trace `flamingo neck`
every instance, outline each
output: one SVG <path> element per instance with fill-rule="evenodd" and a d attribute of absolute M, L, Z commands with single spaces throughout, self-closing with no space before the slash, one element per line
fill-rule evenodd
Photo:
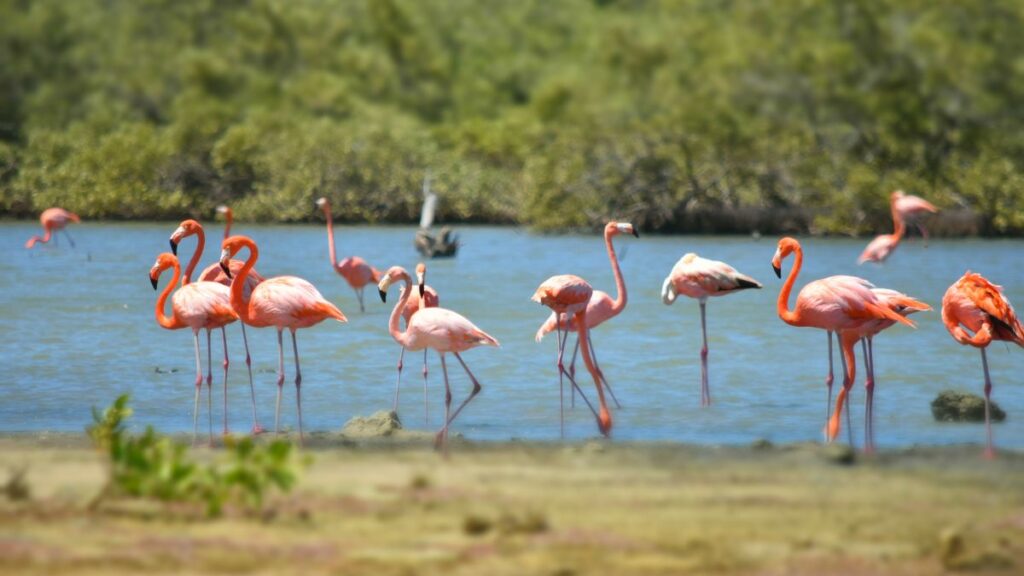
<path fill-rule="evenodd" d="M 792 325 L 796 325 L 799 321 L 799 317 L 798 313 L 789 309 L 788 301 L 794 284 L 802 266 L 803 255 L 801 246 L 797 245 L 795 251 L 794 265 L 789 274 L 779 294 L 777 305 L 777 311 L 780 318 L 785 322 Z"/>
<path fill-rule="evenodd" d="M 174 314 L 172 309 L 172 316 L 167 316 L 164 312 L 166 303 L 179 279 L 180 273 L 180 265 L 176 259 L 173 266 L 173 280 L 167 284 L 157 299 L 155 306 L 155 317 L 158 324 L 165 329 L 176 329 L 184 326 Z"/>
<path fill-rule="evenodd" d="M 628 297 L 626 287 L 617 256 L 612 241 L 612 232 L 606 229 L 604 237 L 608 254 L 611 264 L 616 286 L 616 297 L 612 305 L 612 311 L 613 315 L 619 314 L 626 306 Z"/>
<path fill-rule="evenodd" d="M 227 239 L 230 235 L 230 231 L 233 221 L 233 212 L 229 207 L 225 212 L 225 216 L 226 222 L 224 232 L 224 239 Z"/>
<path fill-rule="evenodd" d="M 399 344 L 405 347 L 407 342 L 408 321 L 406 327 L 406 332 L 401 331 L 399 325 L 399 320 L 413 289 L 411 279 L 407 273 L 401 275 L 404 285 L 400 297 L 393 310 L 389 319 L 389 333 Z M 422 296 L 421 298 L 420 308 L 424 307 Z"/>
<path fill-rule="evenodd" d="M 337 262 L 332 218 L 329 204 L 325 203 L 322 208 L 326 218 L 330 260 L 333 268 L 337 269 Z"/>
<path fill-rule="evenodd" d="M 249 274 L 254 266 L 259 254 L 257 245 L 251 240 L 247 238 L 242 238 L 241 244 L 249 249 L 250 253 L 242 267 L 234 276 L 231 281 L 230 290 L 230 301 L 232 307 L 239 317 L 244 323 L 251 324 L 251 319 L 249 307 L 249 302 L 252 296 L 251 292 L 248 301 L 244 295 L 244 288 Z"/>
<path fill-rule="evenodd" d="M 200 225 L 196 234 L 197 238 L 197 243 L 195 251 L 186 268 L 181 281 L 183 287 L 191 282 L 191 277 L 200 259 L 205 248 L 205 234 L 203 229 Z"/>

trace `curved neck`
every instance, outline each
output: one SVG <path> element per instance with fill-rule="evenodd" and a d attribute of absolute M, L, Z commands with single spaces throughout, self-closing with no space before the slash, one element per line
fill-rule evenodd
<path fill-rule="evenodd" d="M 892 216 L 894 223 L 894 232 L 893 237 L 897 240 L 901 239 L 905 232 L 905 225 L 901 216 L 896 210 L 894 202 L 892 209 Z"/>
<path fill-rule="evenodd" d="M 777 311 L 780 318 L 785 322 L 789 324 L 795 324 L 798 320 L 798 316 L 796 312 L 790 310 L 788 304 L 788 300 L 794 284 L 802 266 L 803 255 L 802 254 L 802 248 L 798 245 L 795 250 L 794 264 L 779 294 L 777 305 Z"/>
<path fill-rule="evenodd" d="M 325 203 L 322 208 L 326 218 L 330 260 L 333 268 L 337 268 L 337 263 L 332 218 L 329 204 Z"/>
<path fill-rule="evenodd" d="M 230 235 L 230 231 L 233 221 L 233 212 L 229 207 L 225 212 L 226 222 L 224 232 L 224 239 L 227 239 Z"/>
<path fill-rule="evenodd" d="M 176 259 L 173 266 L 174 272 L 172 281 L 167 284 L 157 299 L 155 306 L 155 315 L 157 323 L 162 327 L 168 329 L 173 329 L 180 328 L 182 325 L 173 314 L 169 317 L 164 312 L 166 302 L 178 281 L 180 274 L 180 265 Z"/>
<path fill-rule="evenodd" d="M 190 283 L 192 274 L 197 266 L 205 247 L 205 234 L 203 229 L 200 225 L 196 234 L 197 238 L 197 243 L 195 251 L 186 268 L 182 280 L 182 286 L 186 285 Z"/>
<path fill-rule="evenodd" d="M 606 230 L 604 236 L 608 254 L 611 264 L 616 286 L 616 297 L 612 305 L 613 314 L 618 314 L 623 310 L 627 303 L 627 291 L 618 260 L 613 246 L 611 230 Z"/>
<path fill-rule="evenodd" d="M 249 308 L 249 300 L 245 299 L 244 293 L 244 289 L 248 275 L 254 266 L 259 254 L 256 244 L 251 240 L 247 238 L 242 238 L 242 244 L 249 249 L 250 253 L 243 266 L 234 276 L 231 281 L 230 290 L 230 301 L 232 307 L 239 317 L 244 323 L 251 324 L 251 320 Z"/>
<path fill-rule="evenodd" d="M 389 319 L 389 333 L 399 344 L 405 347 L 407 342 L 407 334 L 402 332 L 399 327 L 399 320 L 413 289 L 411 279 L 407 274 L 403 274 L 402 279 L 404 283 L 400 298 L 393 310 Z M 408 330 L 408 324 L 407 322 L 406 333 Z M 420 306 L 422 309 L 423 305 L 421 302 Z"/>

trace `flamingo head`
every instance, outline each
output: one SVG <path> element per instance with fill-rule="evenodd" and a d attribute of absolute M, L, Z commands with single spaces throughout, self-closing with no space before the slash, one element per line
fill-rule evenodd
<path fill-rule="evenodd" d="M 319 197 L 315 202 L 317 207 L 322 209 L 326 207 L 328 210 L 330 207 L 329 200 L 325 197 Z"/>
<path fill-rule="evenodd" d="M 216 207 L 216 213 L 221 214 L 229 217 L 232 213 L 232 209 L 225 205 L 220 205 Z"/>
<path fill-rule="evenodd" d="M 781 265 L 783 260 L 792 253 L 800 250 L 800 245 L 798 241 L 791 237 L 784 237 L 779 240 L 777 249 L 772 259 L 772 267 L 777 277 L 781 278 Z"/>
<path fill-rule="evenodd" d="M 605 227 L 605 234 L 609 236 L 619 234 L 619 233 L 630 234 L 639 239 L 639 234 L 631 223 L 618 222 L 614 221 L 609 221 Z"/>
<path fill-rule="evenodd" d="M 894 202 L 905 196 L 904 190 L 897 189 L 890 194 L 890 202 Z"/>
<path fill-rule="evenodd" d="M 177 247 L 181 240 L 189 236 L 197 234 L 202 232 L 202 227 L 196 220 L 188 219 L 181 222 L 172 234 L 169 241 L 172 252 L 175 256 L 177 253 Z"/>
<path fill-rule="evenodd" d="M 154 290 L 157 290 L 158 281 L 160 274 L 166 269 L 174 267 L 178 265 L 178 261 L 175 255 L 166 252 L 158 255 L 157 259 L 149 272 L 149 279 Z"/>
<path fill-rule="evenodd" d="M 256 244 L 248 237 L 241 235 L 226 237 L 222 242 L 222 249 L 219 262 L 221 267 L 229 279 L 232 277 L 229 264 L 231 259 L 244 247 L 249 247 L 255 257 L 256 253 Z"/>
<path fill-rule="evenodd" d="M 612 420 L 611 415 L 607 408 L 602 406 L 598 418 L 598 425 L 601 432 L 605 437 L 609 437 L 612 427 Z"/>
<path fill-rule="evenodd" d="M 425 282 L 426 268 L 425 263 L 421 262 L 416 265 L 416 272 L 417 282 L 420 298 L 424 297 L 425 291 Z"/>
<path fill-rule="evenodd" d="M 378 284 L 378 289 L 382 302 L 386 302 L 387 291 L 393 283 L 402 280 L 409 282 L 411 280 L 410 277 L 405 269 L 399 266 L 392 266 L 384 274 Z"/>

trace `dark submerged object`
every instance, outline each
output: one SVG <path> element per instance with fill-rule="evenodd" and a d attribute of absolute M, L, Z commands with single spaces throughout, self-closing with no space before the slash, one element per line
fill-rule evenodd
<path fill-rule="evenodd" d="M 946 422 L 984 422 L 984 398 L 973 393 L 950 390 L 944 390 L 931 402 L 931 409 L 935 420 Z M 1006 413 L 994 401 L 990 405 L 992 422 L 1000 422 L 1006 419 Z"/>
<path fill-rule="evenodd" d="M 422 229 L 418 230 L 414 239 L 414 244 L 418 252 L 426 258 L 453 257 L 456 255 L 460 245 L 459 241 L 458 234 L 453 233 L 449 227 L 442 227 L 439 236 L 435 237 L 426 229 Z"/>

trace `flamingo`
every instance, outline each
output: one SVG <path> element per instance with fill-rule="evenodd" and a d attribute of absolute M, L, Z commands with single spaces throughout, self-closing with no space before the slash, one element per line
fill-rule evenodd
<path fill-rule="evenodd" d="M 586 314 L 589 331 L 620 314 L 627 304 L 627 290 L 611 238 L 621 233 L 630 234 L 639 239 L 639 235 L 632 224 L 612 221 L 606 224 L 604 231 L 604 238 L 616 286 L 617 296 L 614 300 L 604 291 L 594 290 L 587 305 Z M 561 322 L 556 322 L 556 314 L 552 313 L 536 332 L 535 341 L 540 343 L 544 336 L 557 328 L 559 349 L 557 358 L 562 358 L 569 332 L 575 332 L 575 327 L 569 317 L 563 317 Z M 563 374 L 573 381 L 573 392 L 578 388 L 575 384 L 575 363 L 579 347 L 578 337 L 567 374 L 563 365 L 559 364 L 560 380 Z M 608 383 L 604 382 L 605 387 L 618 407 L 622 408 Z M 589 345 L 593 353 L 592 340 Z M 566 336 L 562 337 L 564 331 Z"/>
<path fill-rule="evenodd" d="M 857 261 L 859 265 L 865 262 L 884 262 L 892 253 L 900 243 L 905 232 L 905 224 L 901 215 L 896 210 L 895 205 L 891 205 L 891 210 L 894 223 L 894 233 L 878 235 L 867 245 Z"/>
<path fill-rule="evenodd" d="M 191 282 L 191 276 L 201 258 L 205 245 L 205 233 L 199 221 L 188 219 L 181 222 L 172 234 L 169 240 L 173 255 L 177 255 L 178 244 L 186 237 L 194 235 L 198 238 L 196 249 L 187 266 L 181 281 L 183 287 Z M 240 323 L 245 351 L 245 363 L 247 367 L 251 394 L 253 424 L 252 434 L 261 434 L 264 430 L 258 422 L 252 371 L 252 365 L 245 327 L 245 323 Z M 199 281 L 219 283 L 229 287 L 232 281 L 223 271 L 218 263 L 206 267 L 199 276 Z M 245 290 L 247 296 L 257 284 L 263 281 L 263 277 L 253 270 L 246 279 Z M 227 390 L 225 386 L 224 397 L 224 433 L 228 434 L 227 413 Z M 238 273 L 244 263 L 238 260 L 230 260 L 230 268 L 233 273 Z M 225 370 L 227 370 L 229 361 L 225 354 Z"/>
<path fill-rule="evenodd" d="M 386 303 L 387 290 L 394 282 L 401 281 L 405 283 L 400 298 L 389 317 L 389 333 L 403 348 L 412 351 L 429 348 L 434 349 L 440 357 L 445 383 L 445 422 L 435 439 L 435 447 L 447 446 L 449 427 L 462 410 L 483 389 L 459 353 L 478 346 L 499 346 L 499 341 L 480 329 L 462 315 L 441 307 L 421 308 L 408 319 L 404 333 L 399 328 L 399 317 L 407 307 L 412 291 L 411 278 L 405 270 L 398 266 L 392 266 L 383 276 L 378 284 L 380 299 Z M 447 373 L 445 353 L 453 353 L 468 375 L 473 385 L 471 392 L 452 413 L 451 406 L 452 395 Z M 421 276 L 419 290 L 424 290 Z"/>
<path fill-rule="evenodd" d="M 226 221 L 223 236 L 224 240 L 230 237 L 230 232 L 233 221 L 233 212 L 231 208 L 225 205 L 219 205 L 216 209 L 216 213 L 224 215 Z"/>
<path fill-rule="evenodd" d="M 207 337 L 208 363 L 207 377 L 209 430 L 211 446 L 213 441 L 212 422 L 212 367 L 211 330 L 221 328 L 225 356 L 224 365 L 224 386 L 227 387 L 227 343 L 223 328 L 239 318 L 231 307 L 228 288 L 222 284 L 213 282 L 196 282 L 183 285 L 172 297 L 172 316 L 168 317 L 164 312 L 165 303 L 180 278 L 180 266 L 177 257 L 169 253 L 160 253 L 149 274 L 152 286 L 156 291 L 160 274 L 165 270 L 174 267 L 173 279 L 158 297 L 155 308 L 156 321 L 162 328 L 174 330 L 188 327 L 192 329 L 195 350 L 196 368 L 193 443 L 196 441 L 200 390 L 203 382 L 199 346 L 199 330 L 205 329 Z"/>
<path fill-rule="evenodd" d="M 75 246 L 74 241 L 67 232 L 66 227 L 70 222 L 79 223 L 80 219 L 78 215 L 59 207 L 52 207 L 43 211 L 40 216 L 40 222 L 44 230 L 44 236 L 33 235 L 25 244 L 25 249 L 32 249 L 37 242 L 42 243 L 47 243 L 53 235 L 56 245 L 56 237 L 52 234 L 57 231 L 63 231 L 73 249 Z"/>
<path fill-rule="evenodd" d="M 795 238 L 785 237 L 779 240 L 772 262 L 773 271 L 781 278 L 781 262 L 791 254 L 795 253 L 794 265 L 780 292 L 777 303 L 777 311 L 780 319 L 793 326 L 826 329 L 828 339 L 830 371 L 826 381 L 829 398 L 826 407 L 826 433 L 828 441 L 834 440 L 839 432 L 842 407 L 855 378 L 855 364 L 854 345 L 857 339 L 841 337 L 844 332 L 861 328 L 865 323 L 875 320 L 889 320 L 913 326 L 913 322 L 886 306 L 871 289 L 873 285 L 866 280 L 852 276 L 833 276 L 810 282 L 801 289 L 797 297 L 795 309 L 789 310 L 788 300 L 797 276 L 802 266 L 803 256 L 802 248 Z M 832 332 L 839 332 L 844 376 L 843 387 L 837 397 L 835 411 L 829 418 L 832 388 Z M 913 307 L 922 304 L 912 299 L 894 296 L 894 302 Z"/>
<path fill-rule="evenodd" d="M 246 296 L 243 290 L 259 255 L 258 247 L 251 238 L 238 235 L 223 240 L 220 264 L 225 274 L 231 279 L 230 290 L 231 306 L 243 322 L 255 327 L 274 326 L 277 330 L 279 354 L 279 365 L 277 383 L 278 390 L 275 413 L 275 433 L 279 433 L 281 395 L 285 376 L 284 372 L 283 331 L 286 327 L 291 331 L 296 373 L 295 381 L 300 445 L 303 439 L 301 401 L 301 384 L 302 378 L 296 336 L 297 329 L 313 326 L 327 319 L 333 319 L 343 323 L 348 321 L 337 307 L 325 299 L 313 285 L 304 279 L 293 276 L 279 276 L 263 280 Z M 236 275 L 230 271 L 230 259 L 243 248 L 248 248 L 249 256 Z"/>
<path fill-rule="evenodd" d="M 949 287 L 943 298 L 941 315 L 944 324 L 954 339 L 962 345 L 970 345 L 980 349 L 985 380 L 985 416 L 987 443 L 984 455 L 988 458 L 994 457 L 989 403 L 992 385 L 987 363 L 986 348 L 992 341 L 997 340 L 1012 342 L 1024 347 L 1024 327 L 1018 319 L 1011 304 L 1002 291 L 1001 287 L 992 283 L 979 274 L 967 271 L 959 280 Z M 973 336 L 969 335 L 965 328 L 973 332 Z"/>
<path fill-rule="evenodd" d="M 721 261 L 704 259 L 693 253 L 688 253 L 677 262 L 662 284 L 662 300 L 665 305 L 671 305 L 679 294 L 698 299 L 700 308 L 703 343 L 700 353 L 701 361 L 701 406 L 711 406 L 711 400 L 707 370 L 708 349 L 706 331 L 706 304 L 708 297 L 728 294 L 751 288 L 759 289 L 763 286 L 751 277 L 740 273 L 731 266 Z"/>
<path fill-rule="evenodd" d="M 924 241 L 925 246 L 927 246 L 928 236 L 926 228 L 920 223 L 918 219 L 930 213 L 936 213 L 938 210 L 933 204 L 917 196 L 905 194 L 902 190 L 896 190 L 890 194 L 890 201 L 893 211 L 898 214 L 906 221 L 913 222 L 921 233 Z"/>
<path fill-rule="evenodd" d="M 595 414 L 599 429 L 603 435 L 609 436 L 612 426 L 612 419 L 605 400 L 602 385 L 604 379 L 591 351 L 589 333 L 586 316 L 587 307 L 593 294 L 591 285 L 576 275 L 559 275 L 548 278 L 540 285 L 530 299 L 552 309 L 559 321 L 562 314 L 573 317 L 584 362 L 594 381 L 600 406 L 600 412 Z M 560 349 L 558 364 L 562 366 L 564 344 Z M 562 426 L 564 436 L 564 420 Z M 575 382 L 570 380 L 574 386 Z"/>
<path fill-rule="evenodd" d="M 357 256 L 346 257 L 339 263 L 336 257 L 332 220 L 329 201 L 324 197 L 320 197 L 315 204 L 323 210 L 327 224 L 327 232 L 331 265 L 337 273 L 342 276 L 355 292 L 359 303 L 361 312 L 365 312 L 363 293 L 365 286 L 371 282 L 376 283 L 381 279 L 381 272 L 370 265 L 363 259 Z"/>
<path fill-rule="evenodd" d="M 407 327 L 411 316 L 422 308 L 438 307 L 439 299 L 437 292 L 432 287 L 425 285 L 426 267 L 422 262 L 417 265 L 416 270 L 418 290 L 413 290 L 401 314 Z M 405 348 L 402 347 L 397 366 L 398 377 L 397 377 L 393 409 L 397 414 Z M 425 422 L 429 422 L 427 387 L 427 349 L 424 347 L 424 360 L 423 367 Z"/>
<path fill-rule="evenodd" d="M 860 340 L 864 356 L 865 372 L 865 453 L 873 453 L 875 449 L 873 422 L 873 393 L 876 382 L 874 375 L 873 337 L 896 323 L 891 320 L 875 320 L 863 324 L 860 328 L 844 333 L 843 338 L 852 338 L 854 342 Z M 870 288 L 881 303 L 900 315 L 905 316 L 915 312 L 932 310 L 930 306 L 915 300 L 900 292 L 885 288 Z"/>

